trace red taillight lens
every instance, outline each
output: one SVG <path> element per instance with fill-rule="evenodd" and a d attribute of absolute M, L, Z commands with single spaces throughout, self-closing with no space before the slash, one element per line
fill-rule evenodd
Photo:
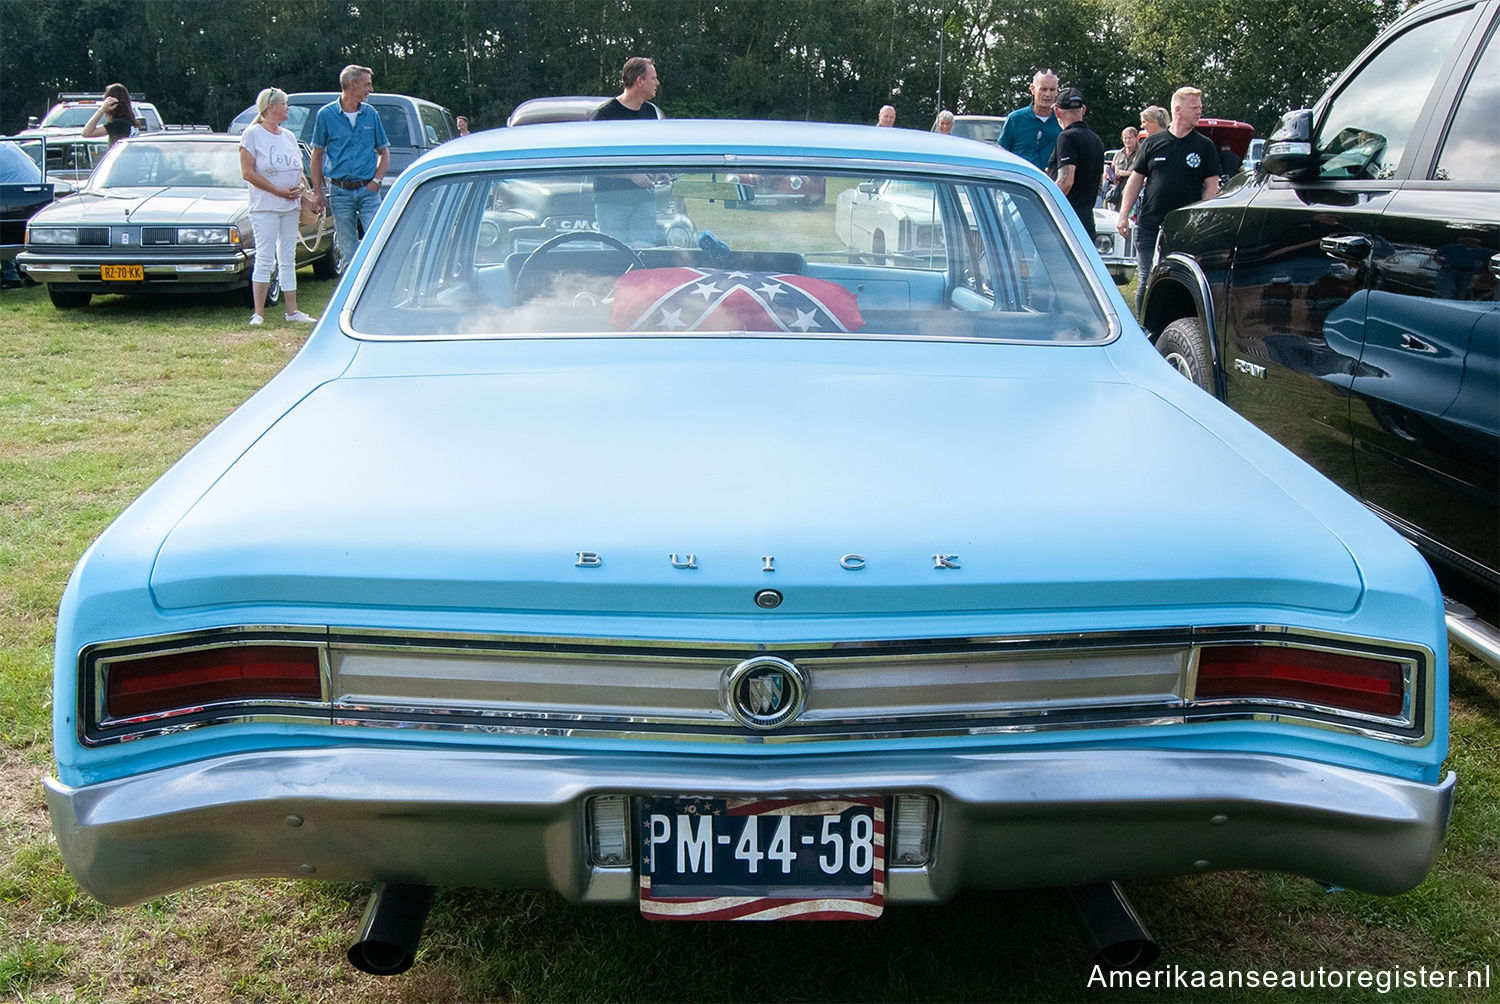
<path fill-rule="evenodd" d="M 1197 698 L 1265 698 L 1286 700 L 1393 717 L 1402 715 L 1404 701 L 1404 664 L 1376 658 L 1274 646 L 1226 646 L 1205 648 L 1201 651 L 1196 691 Z"/>
<path fill-rule="evenodd" d="M 106 718 L 122 719 L 189 709 L 226 701 L 259 700 L 319 700 L 322 695 L 319 650 L 311 647 L 252 645 L 173 653 L 140 659 L 113 662 L 106 670 Z"/>

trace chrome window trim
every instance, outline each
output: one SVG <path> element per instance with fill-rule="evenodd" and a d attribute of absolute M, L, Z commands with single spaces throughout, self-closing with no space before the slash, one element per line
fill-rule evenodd
<path fill-rule="evenodd" d="M 1269 624 L 1118 632 L 770 644 L 400 632 L 303 626 L 247 626 L 89 645 L 79 653 L 80 688 L 76 735 L 83 746 L 95 747 L 216 725 L 278 722 L 350 727 L 394 728 L 519 737 L 586 736 L 590 738 L 743 745 L 968 736 L 1239 721 L 1287 723 L 1420 747 L 1433 740 L 1435 654 L 1427 647 Z M 953 711 L 821 721 L 770 733 L 750 733 L 724 714 L 724 721 L 657 716 L 557 714 L 540 711 L 334 702 L 330 652 L 334 647 L 448 655 L 482 652 L 518 652 L 532 659 L 598 657 L 620 664 L 668 659 L 735 660 L 772 653 L 791 660 L 886 661 L 971 654 L 1044 656 L 1149 649 L 1189 648 L 1180 699 L 1150 703 L 1119 701 L 1090 706 L 993 708 L 971 713 Z M 319 648 L 323 702 L 242 700 L 138 718 L 101 720 L 106 667 L 129 659 L 232 645 L 301 644 Z M 1193 701 L 1200 647 L 1227 644 L 1272 645 L 1386 658 L 1403 664 L 1404 708 L 1399 719 L 1271 698 Z"/>
<path fill-rule="evenodd" d="M 1022 171 L 977 164 L 968 161 L 908 163 L 873 158 L 835 159 L 821 153 L 805 157 L 706 153 L 675 153 L 652 159 L 663 166 L 708 170 L 732 168 L 742 170 L 797 168 L 793 173 L 826 172 L 840 175 L 870 172 L 885 175 L 931 178 L 958 186 L 967 183 L 1008 184 L 1031 192 L 1058 228 L 1066 245 L 1080 258 L 1080 270 L 1106 327 L 1100 338 L 1068 342 L 878 333 L 820 333 L 812 336 L 769 332 L 699 332 L 677 337 L 754 338 L 771 337 L 798 340 L 937 342 L 1095 347 L 1111 344 L 1123 333 L 1123 322 L 1112 306 L 1110 293 L 1095 269 L 1086 266 L 1087 253 L 1073 233 L 1069 205 L 1054 198 L 1040 180 Z M 481 158 L 435 165 L 403 173 L 401 191 L 388 211 L 391 220 L 404 213 L 416 190 L 429 182 L 472 174 L 497 172 L 587 172 L 593 169 L 639 169 L 640 157 L 580 155 L 554 159 L 511 157 L 498 150 Z M 395 226 L 388 224 L 365 237 L 379 241 L 370 245 L 337 317 L 344 335 L 363 342 L 488 341 L 620 338 L 643 336 L 612 330 L 589 332 L 539 332 L 523 334 L 423 335 L 380 335 L 356 330 L 352 315 Z M 1093 249 L 1092 233 L 1086 247 Z"/>

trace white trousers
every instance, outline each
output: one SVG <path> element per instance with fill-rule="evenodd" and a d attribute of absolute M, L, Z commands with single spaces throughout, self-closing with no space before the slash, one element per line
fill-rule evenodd
<path fill-rule="evenodd" d="M 296 249 L 298 234 L 299 210 L 295 208 L 287 211 L 253 211 L 249 214 L 256 253 L 252 278 L 254 282 L 267 283 L 271 280 L 273 265 L 277 265 L 281 289 L 285 291 L 295 291 L 297 287 L 296 276 Z"/>

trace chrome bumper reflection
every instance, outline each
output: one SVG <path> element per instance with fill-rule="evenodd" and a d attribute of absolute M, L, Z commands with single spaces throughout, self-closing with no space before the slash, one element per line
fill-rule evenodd
<path fill-rule="evenodd" d="M 338 881 L 396 880 L 421 884 L 554 889 L 570 899 L 628 903 L 637 896 L 633 871 L 588 864 L 584 801 L 600 793 L 772 796 L 921 793 L 938 798 L 935 844 L 930 866 L 888 870 L 888 899 L 893 902 L 941 901 L 966 888 L 1036 887 L 1239 868 L 1286 871 L 1373 893 L 1396 894 L 1422 881 L 1437 851 L 1453 805 L 1454 774 L 1435 786 L 1277 756 L 1173 751 L 933 752 L 749 757 L 370 748 L 246 753 L 75 789 L 49 778 L 46 791 L 55 833 L 68 867 L 89 892 L 107 904 L 129 904 L 191 885 L 247 877 L 307 877 Z"/>

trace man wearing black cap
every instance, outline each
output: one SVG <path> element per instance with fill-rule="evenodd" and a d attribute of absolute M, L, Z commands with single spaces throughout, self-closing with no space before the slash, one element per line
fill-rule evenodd
<path fill-rule="evenodd" d="M 1048 167 L 1048 173 L 1053 176 L 1090 235 L 1094 233 L 1093 212 L 1103 175 L 1104 147 L 1102 140 L 1083 122 L 1087 107 L 1081 91 L 1074 87 L 1064 87 L 1059 92 L 1054 109 L 1059 123 L 1063 128 L 1056 141 L 1055 149 Z"/>

